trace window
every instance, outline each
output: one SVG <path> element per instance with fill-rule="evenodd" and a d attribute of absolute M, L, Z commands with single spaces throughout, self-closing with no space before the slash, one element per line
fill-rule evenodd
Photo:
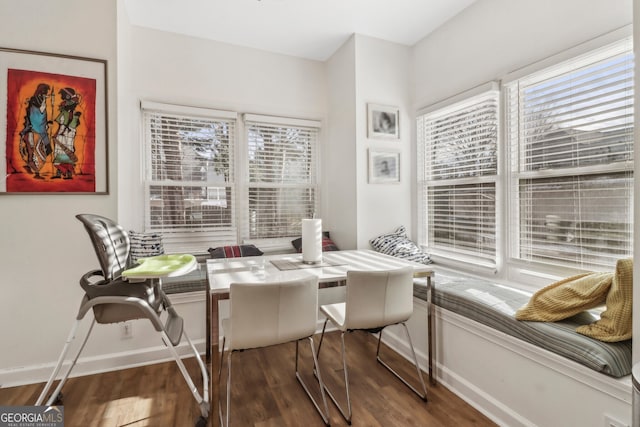
<path fill-rule="evenodd" d="M 145 184 L 146 208 L 145 229 L 161 232 L 167 251 L 178 252 L 201 252 L 212 246 L 237 242 L 237 231 L 235 215 L 234 156 L 236 114 L 197 108 L 180 107 L 150 103 L 142 103 L 146 153 Z"/>
<path fill-rule="evenodd" d="M 286 246 L 290 245 L 290 238 L 299 236 L 301 232 L 301 219 L 312 218 L 317 210 L 318 193 L 317 166 L 317 142 L 319 130 L 319 122 L 278 118 L 265 116 L 245 115 L 248 169 L 247 189 L 248 195 L 248 231 L 243 234 L 251 241 L 263 240 L 262 246 L 272 244 L 279 238 L 287 237 Z"/>
<path fill-rule="evenodd" d="M 290 247 L 290 239 L 301 234 L 301 219 L 313 217 L 318 207 L 317 156 L 317 142 L 320 122 L 246 114 L 242 123 L 237 122 L 238 113 L 142 102 L 145 151 L 146 230 L 161 232 L 167 251 L 203 253 L 210 247 L 248 242 L 258 243 L 261 248 Z M 239 125 L 245 130 L 236 145 L 236 129 Z"/>
<path fill-rule="evenodd" d="M 510 257 L 519 260 L 587 269 L 613 267 L 617 259 L 630 256 L 632 252 L 633 184 L 633 59 L 630 39 L 532 74 L 506 84 L 507 132 L 510 163 Z"/>
<path fill-rule="evenodd" d="M 426 244 L 431 252 L 457 258 L 470 258 L 479 263 L 495 265 L 496 259 L 496 195 L 499 92 L 493 89 L 471 97 L 463 101 L 419 115 L 417 119 L 417 136 L 419 155 L 420 192 L 422 200 L 420 204 L 421 232 L 421 242 Z"/>

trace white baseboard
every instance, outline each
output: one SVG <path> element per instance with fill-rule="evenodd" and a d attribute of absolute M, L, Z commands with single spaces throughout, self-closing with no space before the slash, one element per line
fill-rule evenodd
<path fill-rule="evenodd" d="M 69 377 L 75 377 L 96 374 L 174 360 L 166 346 L 158 346 L 138 350 L 87 357 L 80 357 L 72 371 Z M 47 381 L 55 367 L 55 363 L 0 370 L 0 387 L 3 388 L 43 382 Z M 175 349 L 181 358 L 194 356 L 187 342 L 183 340 Z M 205 339 L 192 341 L 200 354 L 204 354 L 205 346 Z M 59 377 L 64 373 L 71 361 L 67 361 L 60 370 Z"/>

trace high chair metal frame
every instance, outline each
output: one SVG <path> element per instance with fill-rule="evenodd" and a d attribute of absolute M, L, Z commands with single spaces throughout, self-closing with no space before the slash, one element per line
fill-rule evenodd
<path fill-rule="evenodd" d="M 148 319 L 159 334 L 178 366 L 201 411 L 201 416 L 196 422 L 196 426 L 205 426 L 209 415 L 209 382 L 208 371 L 192 341 L 188 337 L 183 327 L 183 320 L 174 309 L 169 299 L 162 290 L 161 281 L 162 275 L 153 279 L 148 278 L 137 281 L 128 281 L 121 275 L 129 266 L 129 256 L 130 244 L 127 232 L 120 226 L 108 218 L 91 214 L 80 214 L 75 217 L 82 222 L 91 239 L 101 268 L 90 271 L 81 277 L 80 284 L 85 292 L 75 321 L 53 372 L 37 400 L 36 405 L 42 405 L 63 364 L 81 322 L 89 310 L 93 310 L 94 317 L 77 351 L 55 390 L 46 401 L 45 405 L 51 405 L 55 402 L 61 400 L 61 390 L 85 346 L 95 324 L 109 324 L 139 319 Z M 175 348 L 184 336 L 200 368 L 203 381 L 202 394 L 200 394 Z M 164 312 L 167 316 L 164 324 L 161 318 Z"/>

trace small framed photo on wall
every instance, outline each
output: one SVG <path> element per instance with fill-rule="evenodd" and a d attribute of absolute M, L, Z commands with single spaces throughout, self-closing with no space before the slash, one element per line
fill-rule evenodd
<path fill-rule="evenodd" d="M 375 184 L 388 183 L 400 183 L 400 151 L 379 151 L 369 149 L 369 175 L 368 177 L 369 183 Z"/>
<path fill-rule="evenodd" d="M 369 103 L 367 106 L 368 128 L 368 138 L 385 139 L 399 139 L 399 108 L 397 107 L 374 104 Z"/>

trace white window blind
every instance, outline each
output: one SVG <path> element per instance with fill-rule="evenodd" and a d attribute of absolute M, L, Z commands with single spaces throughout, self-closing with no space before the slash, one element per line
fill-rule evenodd
<path fill-rule="evenodd" d="M 319 128 L 319 122 L 251 115 L 245 115 L 245 124 L 248 155 L 247 191 L 248 195 L 248 230 L 243 234 L 250 240 L 288 238 L 300 236 L 301 231 L 301 218 L 311 218 L 317 212 L 318 204 L 317 151 Z"/>
<path fill-rule="evenodd" d="M 632 252 L 633 183 L 633 58 L 630 39 L 615 44 L 506 84 L 507 116 L 507 134 L 510 152 L 511 180 L 510 184 L 511 208 L 510 232 L 512 245 L 510 252 L 512 258 L 585 269 L 613 267 L 617 259 L 630 256 Z"/>
<path fill-rule="evenodd" d="M 166 252 L 185 252 L 204 253 L 208 247 L 237 242 L 235 211 L 234 169 L 235 113 L 194 108 L 142 103 L 146 157 L 145 179 L 146 201 L 146 230 L 162 232 Z"/>
<path fill-rule="evenodd" d="M 449 255 L 469 257 L 485 264 L 495 264 L 496 252 L 496 184 L 499 96 L 497 90 L 490 90 L 449 106 L 418 116 L 417 121 L 417 135 L 419 150 L 420 189 L 421 197 L 422 239 L 433 253 L 444 253 Z"/>

